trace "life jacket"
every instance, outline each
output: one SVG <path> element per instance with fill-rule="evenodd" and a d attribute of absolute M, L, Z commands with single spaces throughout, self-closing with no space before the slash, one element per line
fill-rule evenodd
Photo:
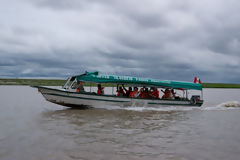
<path fill-rule="evenodd" d="M 132 91 L 127 90 L 125 94 L 125 96 L 129 97 L 129 96 L 131 92 Z"/>
<path fill-rule="evenodd" d="M 168 100 L 170 97 L 170 91 L 169 90 L 166 94 L 165 92 L 165 96 Z"/>
<path fill-rule="evenodd" d="M 104 87 L 101 87 L 101 89 L 98 89 L 97 92 L 98 95 L 102 95 L 103 93 L 103 91 Z"/>
<path fill-rule="evenodd" d="M 131 93 L 130 91 L 129 97 L 135 97 L 135 93 L 136 95 L 137 91 L 132 91 Z"/>
<path fill-rule="evenodd" d="M 124 94 L 123 90 L 119 90 L 118 92 L 117 90 L 117 95 L 115 96 L 123 96 Z"/>
<path fill-rule="evenodd" d="M 148 98 L 148 93 L 147 93 L 144 91 L 140 93 L 139 96 L 141 98 Z"/>
<path fill-rule="evenodd" d="M 144 98 L 144 93 L 142 92 L 140 92 L 139 96 L 140 98 Z"/>
<path fill-rule="evenodd" d="M 158 99 L 159 97 L 159 92 L 160 91 L 156 90 L 151 93 L 154 97 L 154 98 Z"/>
<path fill-rule="evenodd" d="M 169 91 L 165 91 L 164 96 L 163 94 L 162 99 L 170 99 L 171 97 L 170 93 L 172 92 Z"/>

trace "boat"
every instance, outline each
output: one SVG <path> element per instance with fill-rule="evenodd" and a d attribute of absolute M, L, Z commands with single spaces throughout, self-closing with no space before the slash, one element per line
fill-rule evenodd
<path fill-rule="evenodd" d="M 43 96 L 46 100 L 50 102 L 68 107 L 78 108 L 85 107 L 91 107 L 96 108 L 104 106 L 106 107 L 111 106 L 130 107 L 128 106 L 151 107 L 174 106 L 193 106 L 200 107 L 203 103 L 203 96 L 202 85 L 198 83 L 164 80 L 153 79 L 149 78 L 144 78 L 125 76 L 109 75 L 101 74 L 98 72 L 86 72 L 80 75 L 69 77 L 64 85 L 60 88 L 55 88 L 43 86 L 31 86 L 39 89 L 38 90 Z M 114 89 L 117 85 L 121 85 L 132 86 L 139 88 L 140 87 L 153 87 L 157 89 L 173 89 L 182 92 L 182 96 L 178 96 L 174 98 L 144 98 L 134 97 L 118 96 L 114 93 Z M 105 94 L 99 95 L 95 92 L 92 92 L 94 87 L 99 84 L 112 87 L 112 94 Z M 82 88 L 89 87 L 89 91 L 77 91 L 76 87 L 80 81 Z M 191 95 L 191 99 L 188 90 L 193 90 L 197 91 L 198 95 Z"/>

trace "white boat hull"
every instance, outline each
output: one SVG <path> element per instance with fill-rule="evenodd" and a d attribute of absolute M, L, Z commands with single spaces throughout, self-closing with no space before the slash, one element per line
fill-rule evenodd
<path fill-rule="evenodd" d="M 49 88 L 47 87 L 36 87 L 42 94 L 47 101 L 65 106 L 72 107 L 79 107 L 90 106 L 96 108 L 102 108 L 102 106 L 106 107 L 107 106 L 118 106 L 122 107 L 135 106 L 140 106 L 138 107 L 145 106 L 162 106 L 169 105 L 173 106 L 177 105 L 184 106 L 201 106 L 202 102 L 201 100 L 200 102 L 193 104 L 191 101 L 187 100 L 173 100 L 151 99 L 144 99 L 136 98 L 120 97 L 107 95 L 103 95 L 103 96 L 85 92 L 80 93 L 74 92 L 70 92 L 65 90 Z"/>

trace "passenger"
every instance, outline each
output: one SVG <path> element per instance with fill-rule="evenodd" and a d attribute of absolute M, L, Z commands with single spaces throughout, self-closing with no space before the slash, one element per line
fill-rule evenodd
<path fill-rule="evenodd" d="M 154 87 L 150 87 L 150 92 L 151 94 L 154 90 Z"/>
<path fill-rule="evenodd" d="M 117 84 L 117 96 L 124 96 L 125 94 L 123 89 L 120 85 L 120 88 Z"/>
<path fill-rule="evenodd" d="M 98 88 L 97 93 L 99 95 L 103 95 L 104 93 L 104 87 L 101 87 L 101 84 L 98 84 Z"/>
<path fill-rule="evenodd" d="M 78 86 L 77 84 L 77 92 L 84 92 L 83 82 L 79 82 L 81 81 L 77 82 Z"/>
<path fill-rule="evenodd" d="M 175 99 L 176 97 L 176 92 L 174 92 L 174 89 L 171 89 L 170 97 L 171 99 Z"/>
<path fill-rule="evenodd" d="M 144 98 L 144 88 L 141 88 L 139 93 L 139 97 L 142 98 Z"/>
<path fill-rule="evenodd" d="M 161 90 L 164 94 L 162 97 L 162 99 L 170 99 L 170 91 L 167 87 L 167 89 L 164 90 L 166 91 Z"/>
<path fill-rule="evenodd" d="M 139 92 L 138 94 L 138 88 L 136 87 L 134 87 L 134 91 L 130 92 L 130 93 L 129 97 L 133 98 L 134 97 L 138 97 Z"/>
<path fill-rule="evenodd" d="M 138 91 L 138 87 L 136 87 L 136 92 L 134 96 L 135 97 L 139 97 L 140 92 Z"/>
<path fill-rule="evenodd" d="M 149 93 L 148 88 L 145 88 L 144 86 L 144 90 L 142 95 L 140 96 L 143 98 L 149 98 Z"/>
<path fill-rule="evenodd" d="M 153 87 L 152 90 L 151 94 L 150 92 L 150 97 L 156 99 L 160 98 L 159 97 L 159 93 L 158 89 Z"/>
<path fill-rule="evenodd" d="M 125 91 L 125 96 L 128 97 L 129 97 L 129 96 L 132 91 L 132 87 L 129 87 L 128 91 L 124 86 L 123 84 L 123 88 Z"/>

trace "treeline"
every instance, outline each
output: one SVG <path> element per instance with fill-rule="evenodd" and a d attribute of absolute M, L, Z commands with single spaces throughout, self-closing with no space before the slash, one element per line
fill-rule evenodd
<path fill-rule="evenodd" d="M 240 84 L 234 84 L 220 83 L 203 83 L 202 86 L 203 84 L 203 88 L 240 88 Z"/>
<path fill-rule="evenodd" d="M 44 86 L 60 86 L 64 85 L 64 84 L 66 80 L 59 80 L 43 79 L 21 79 L 15 78 L 17 79 L 0 79 L 0 85 L 27 85 L 31 86 L 35 85 Z"/>
<path fill-rule="evenodd" d="M 20 79 L 16 78 L 14 79 L 0 79 L 0 85 L 24 85 L 35 86 L 33 85 L 42 86 L 63 86 L 66 80 L 47 79 Z M 203 88 L 240 88 L 240 84 L 236 84 L 218 83 L 203 83 Z M 109 87 L 113 86 L 113 85 L 109 84 L 105 84 L 102 86 Z M 96 85 L 88 83 L 84 84 L 87 86 L 93 85 L 91 86 L 96 86 Z"/>

